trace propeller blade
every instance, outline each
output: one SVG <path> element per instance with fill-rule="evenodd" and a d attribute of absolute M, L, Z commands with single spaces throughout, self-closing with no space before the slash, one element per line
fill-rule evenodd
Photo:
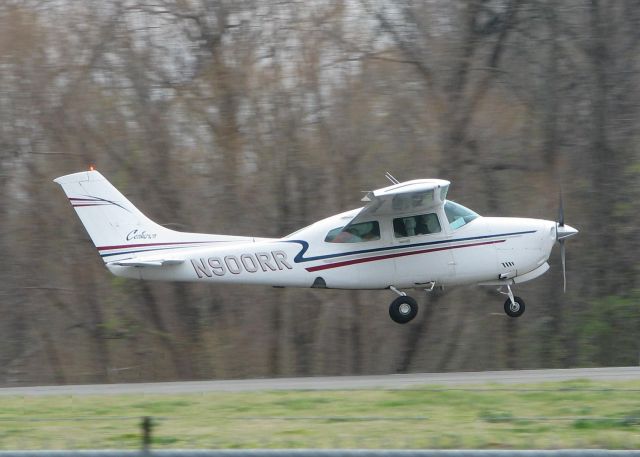
<path fill-rule="evenodd" d="M 566 269 L 565 248 L 565 244 L 563 239 L 561 239 L 560 241 L 559 239 L 560 247 L 561 261 L 562 265 L 563 279 L 563 292 L 566 293 Z"/>
<path fill-rule="evenodd" d="M 559 188 L 559 201 L 558 218 L 556 224 L 556 239 L 560 246 L 560 251 L 562 267 L 563 281 L 563 290 L 566 294 L 566 286 L 567 282 L 566 277 L 566 263 L 565 240 L 570 237 L 578 233 L 578 230 L 568 225 L 565 226 L 564 219 L 564 209 L 562 187 Z"/>
<path fill-rule="evenodd" d="M 563 198 L 562 189 L 560 189 L 559 196 L 559 201 L 558 222 L 558 226 L 563 227 L 564 225 L 564 213 Z"/>

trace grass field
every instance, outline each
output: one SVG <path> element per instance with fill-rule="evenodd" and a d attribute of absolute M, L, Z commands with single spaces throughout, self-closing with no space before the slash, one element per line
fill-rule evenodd
<path fill-rule="evenodd" d="M 122 395 L 118 396 L 0 397 L 0 449 L 79 449 L 134 448 L 141 446 L 140 422 L 143 416 L 154 417 L 152 448 L 516 448 L 596 448 L 625 449 L 640 448 L 640 382 L 599 383 L 583 381 L 530 385 L 491 385 L 455 388 L 432 386 L 407 390 L 308 391 L 188 394 L 171 396 Z"/>

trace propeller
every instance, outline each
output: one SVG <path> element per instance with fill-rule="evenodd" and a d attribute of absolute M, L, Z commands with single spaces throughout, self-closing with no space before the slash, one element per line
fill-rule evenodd
<path fill-rule="evenodd" d="M 578 233 L 578 230 L 564 223 L 564 208 L 562 191 L 559 192 L 559 204 L 558 219 L 556 223 L 556 239 L 560 245 L 560 251 L 563 276 L 563 291 L 566 292 L 566 263 L 565 240 L 570 237 Z"/>

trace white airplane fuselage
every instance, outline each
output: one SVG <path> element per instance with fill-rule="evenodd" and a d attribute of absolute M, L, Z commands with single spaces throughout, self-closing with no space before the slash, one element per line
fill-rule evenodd
<path fill-rule="evenodd" d="M 449 227 L 443 214 L 438 214 L 442 227 L 442 233 L 400 238 L 396 238 L 391 227 L 392 219 L 379 218 L 381 236 L 379 240 L 350 243 L 332 243 L 323 241 L 327 232 L 350 218 L 356 210 L 322 220 L 283 239 L 250 238 L 246 241 L 210 242 L 205 241 L 197 247 L 182 250 L 176 258 L 185 262 L 160 268 L 144 268 L 106 263 L 109 270 L 116 275 L 138 279 L 230 283 L 246 283 L 288 287 L 322 287 L 344 289 L 383 289 L 392 286 L 403 288 L 426 287 L 430 282 L 445 286 L 484 283 L 512 279 L 516 282 L 523 282 L 541 275 L 549 268 L 547 262 L 556 239 L 556 222 L 535 219 L 480 217 L 455 230 Z M 115 255 L 119 250 L 105 250 L 101 255 Z M 167 258 L 166 253 L 162 251 L 157 257 Z M 166 242 L 167 249 L 174 245 Z M 146 243 L 138 248 L 146 249 Z M 129 252 L 136 248 L 126 247 Z"/>

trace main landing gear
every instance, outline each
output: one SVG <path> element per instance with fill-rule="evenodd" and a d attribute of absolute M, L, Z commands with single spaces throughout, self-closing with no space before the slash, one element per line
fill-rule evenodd
<path fill-rule="evenodd" d="M 401 324 L 406 324 L 415 318 L 418 312 L 418 305 L 416 300 L 391 285 L 389 289 L 399 295 L 389 306 L 389 315 L 394 322 Z M 523 299 L 514 295 L 509 284 L 497 289 L 501 294 L 509 296 L 504 303 L 504 310 L 507 315 L 514 318 L 521 316 L 525 310 L 525 303 Z M 429 291 L 434 289 L 435 283 L 433 283 L 430 288 L 425 289 Z M 502 291 L 502 287 L 506 287 L 506 291 Z"/>
<path fill-rule="evenodd" d="M 418 312 L 418 305 L 415 299 L 409 296 L 407 296 L 405 292 L 400 291 L 391 285 L 390 289 L 399 295 L 390 305 L 389 312 L 391 318 L 395 323 L 403 324 L 407 323 L 414 319 Z"/>
<path fill-rule="evenodd" d="M 520 297 L 514 296 L 509 284 L 506 284 L 507 292 L 502 291 L 501 288 L 497 290 L 502 294 L 509 297 L 504 304 L 504 310 L 507 315 L 511 317 L 519 317 L 524 313 L 525 309 L 525 302 Z"/>

